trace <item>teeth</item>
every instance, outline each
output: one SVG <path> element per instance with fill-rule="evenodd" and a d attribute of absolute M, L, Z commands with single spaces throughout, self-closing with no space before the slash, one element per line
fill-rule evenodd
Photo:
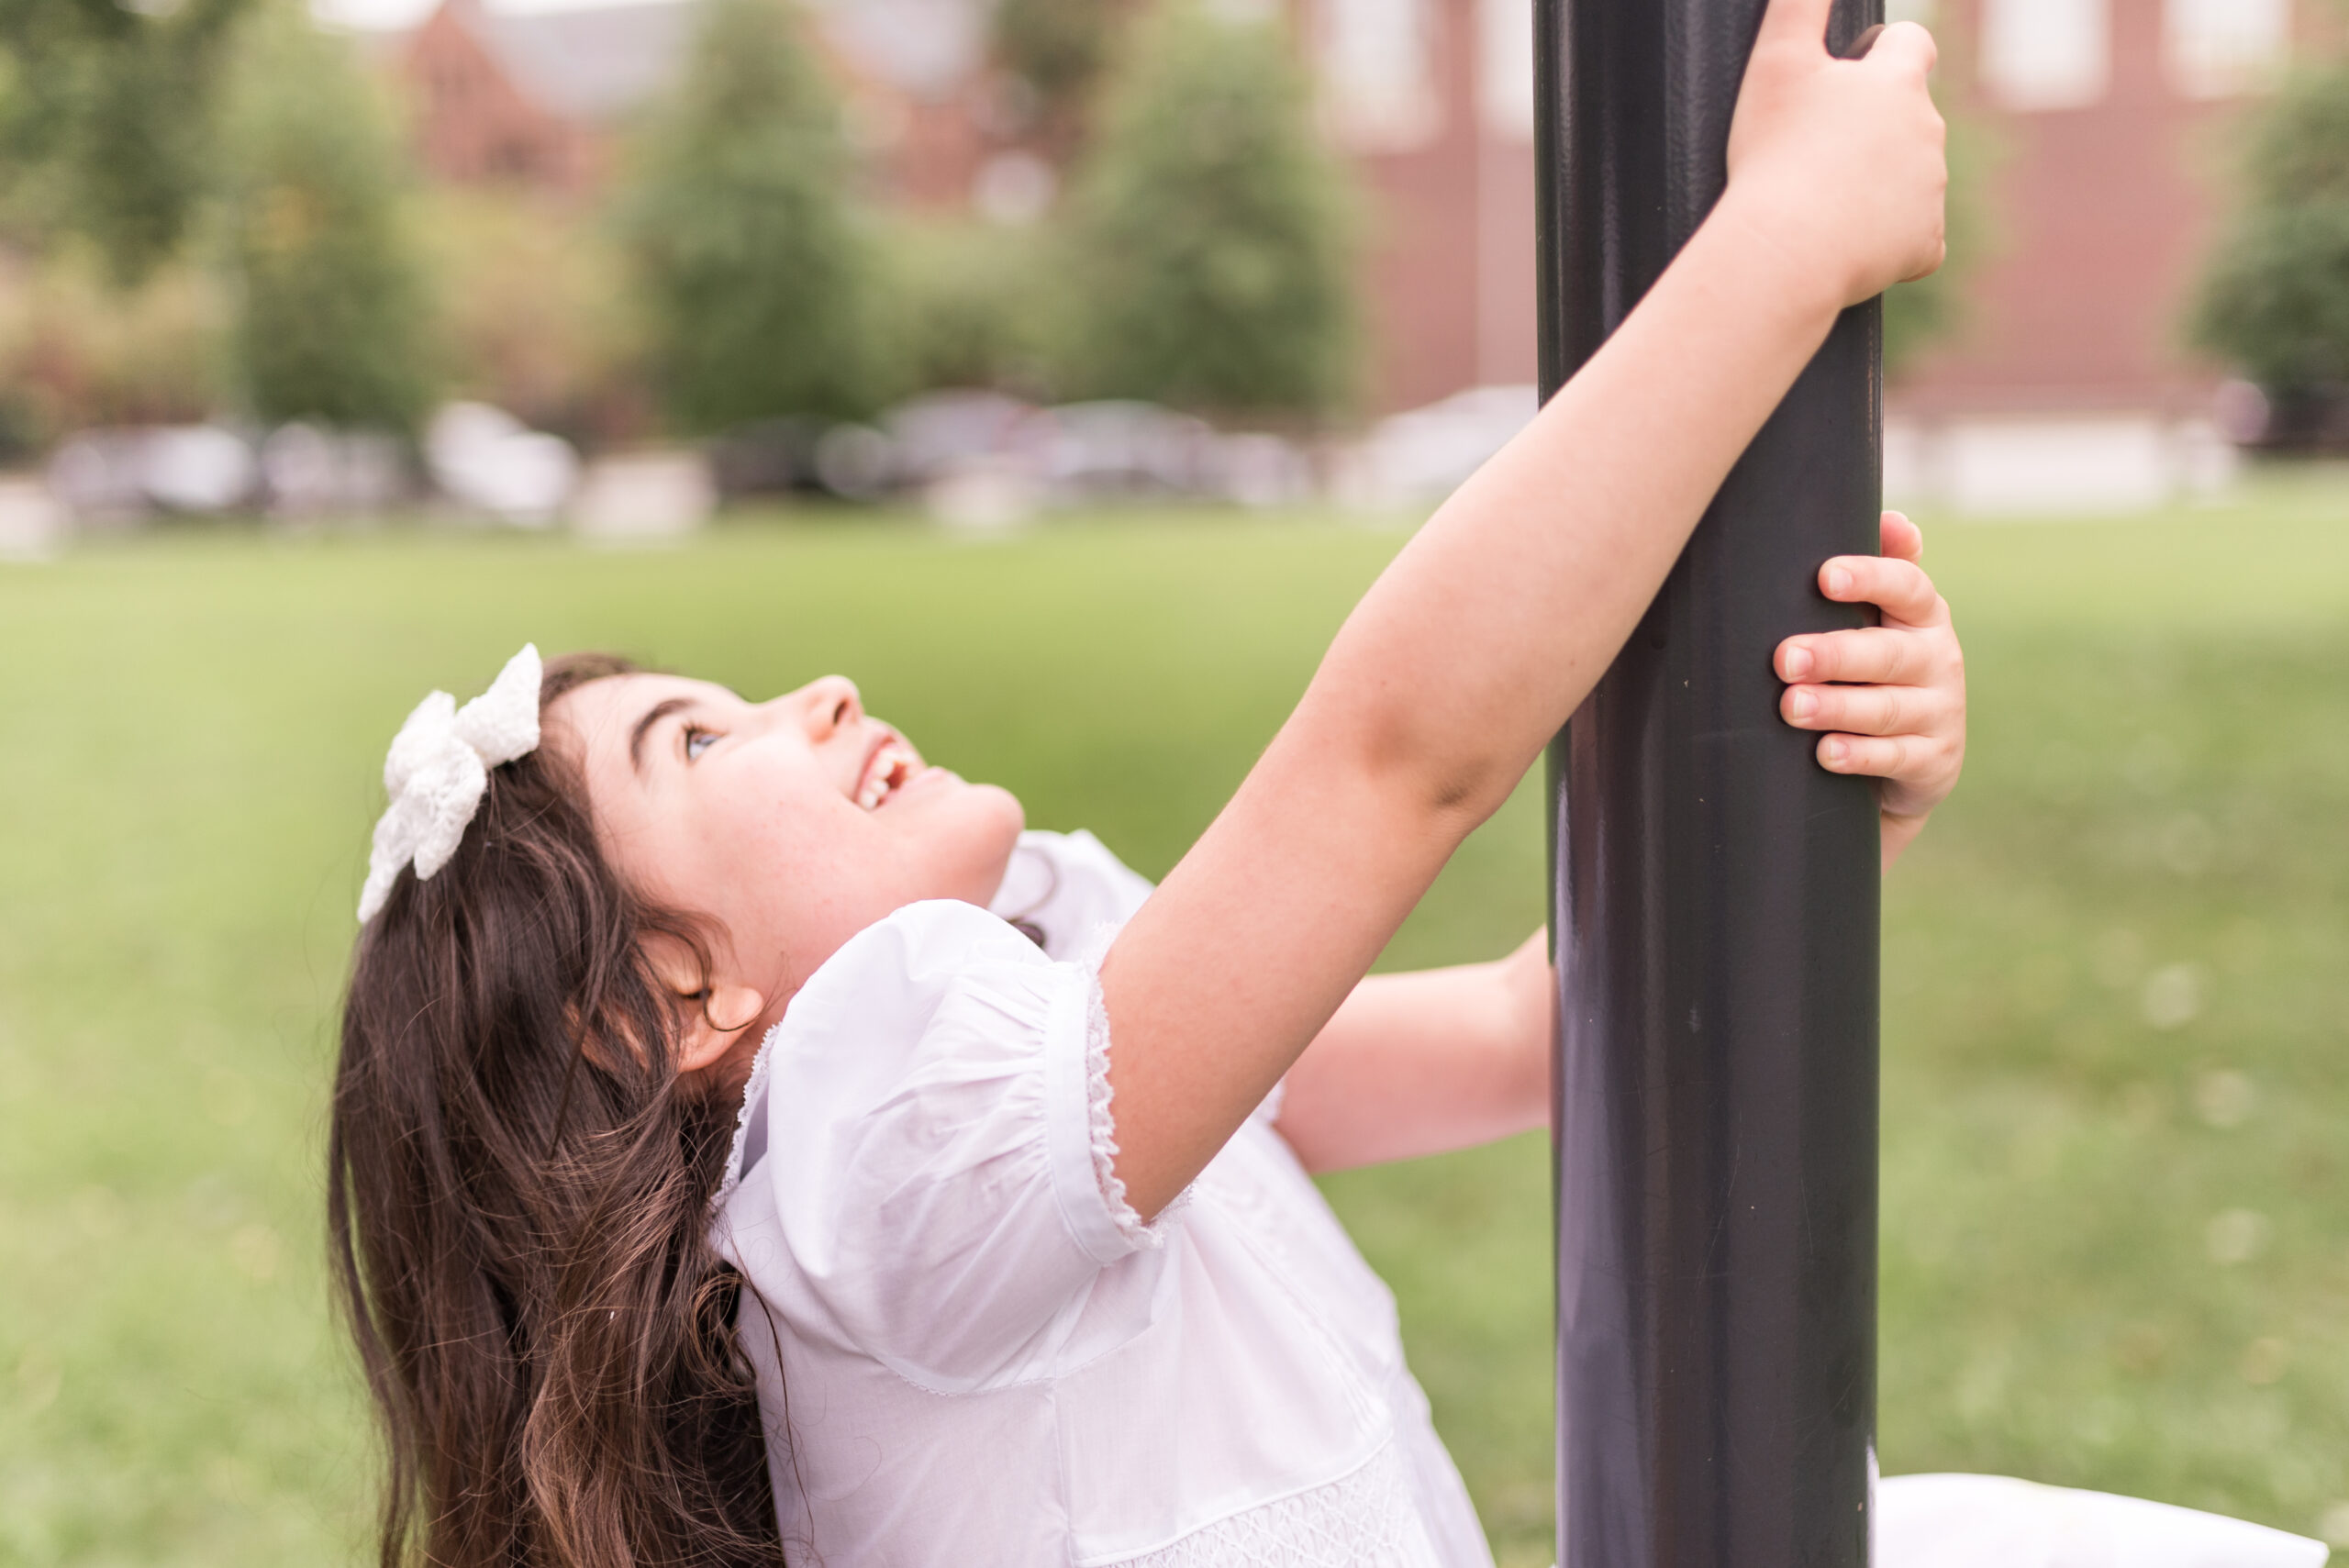
<path fill-rule="evenodd" d="M 911 772 L 911 756 L 900 747 L 890 745 L 876 755 L 873 771 L 858 795 L 858 803 L 863 809 L 873 810 L 895 790 Z"/>

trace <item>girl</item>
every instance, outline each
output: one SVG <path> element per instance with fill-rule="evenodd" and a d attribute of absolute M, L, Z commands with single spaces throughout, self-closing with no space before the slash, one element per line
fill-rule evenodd
<path fill-rule="evenodd" d="M 1726 195 L 1681 256 L 1584 372 L 1414 538 L 1347 621 L 1295 713 L 1204 837 L 1154 891 L 1088 838 L 1028 834 L 1013 797 L 930 766 L 835 677 L 765 703 L 607 659 L 521 657 L 464 712 L 436 693 L 395 741 L 347 1011 L 334 1111 L 331 1200 L 345 1293 L 391 1442 L 384 1560 L 456 1564 L 710 1562 L 1460 1565 L 1489 1562 L 1475 1516 L 1402 1360 L 1390 1301 L 1319 1199 L 1308 1172 L 1465 1145 L 1541 1124 L 1546 1105 L 1549 983 L 1539 938 L 1499 964 L 1365 980 L 1366 970 L 1463 838 L 1497 808 L 1629 634 L 1722 476 L 1846 306 L 1939 264 L 1943 174 L 1925 33 L 1896 26 L 1858 62 L 1824 50 L 1828 0 L 1773 0 L 1738 106 Z M 1881 609 L 1880 628 L 1789 639 L 1777 654 L 1787 721 L 1819 731 L 1821 765 L 1878 779 L 1888 860 L 1952 786 L 1964 740 L 1960 657 L 1910 526 L 1888 517 L 1885 555 L 1825 562 L 1822 592 Z"/>

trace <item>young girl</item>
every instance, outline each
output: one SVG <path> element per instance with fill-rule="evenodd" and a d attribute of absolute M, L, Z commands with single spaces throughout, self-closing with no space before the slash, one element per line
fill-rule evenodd
<path fill-rule="evenodd" d="M 348 1006 L 333 1117 L 331 1201 L 345 1292 L 391 1442 L 385 1562 L 626 1564 L 704 1562 L 1463 1565 L 1489 1562 L 1476 1519 L 1402 1359 L 1391 1302 L 1316 1194 L 1308 1172 L 1459 1147 L 1540 1125 L 1545 1114 L 1550 984 L 1539 938 L 1497 965 L 1364 979 L 1368 967 L 1463 838 L 1498 806 L 1631 629 L 1720 481 L 1845 306 L 1938 264 L 1943 174 L 1925 34 L 1897 26 L 1859 62 L 1828 57 L 1825 0 L 1774 0 L 1737 109 L 1726 195 L 1675 262 L 1585 371 L 1413 539 L 1350 617 L 1294 714 L 1206 835 L 1154 890 L 1086 837 L 1027 833 L 1012 796 L 930 766 L 835 677 L 765 703 L 604 658 L 522 655 L 465 711 L 435 693 L 394 743 Z M 1887 861 L 1953 784 L 1964 740 L 1960 657 L 1908 523 L 1887 517 L 1884 555 L 1824 562 L 1822 593 L 1881 609 L 1879 628 L 1789 639 L 1777 654 L 1787 720 L 1819 732 L 1821 765 L 1878 779 Z"/>

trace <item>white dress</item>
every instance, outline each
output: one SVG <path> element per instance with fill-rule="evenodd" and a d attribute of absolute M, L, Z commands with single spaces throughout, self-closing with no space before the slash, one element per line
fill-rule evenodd
<path fill-rule="evenodd" d="M 1115 1181 L 1106 1027 L 1092 958 L 1150 890 L 1088 835 L 1025 834 L 994 912 L 947 901 L 912 906 L 857 935 L 812 975 L 760 1051 L 716 1213 L 714 1240 L 746 1278 L 737 1325 L 757 1375 L 778 1517 L 792 1560 L 866 1568 L 1035 1564 L 1319 1568 L 1490 1568 L 1474 1510 L 1403 1360 L 1393 1298 L 1356 1251 L 1273 1123 L 1277 1090 L 1166 1213 L 1142 1227 Z M 1008 921 L 1041 930 L 1042 950 Z"/>

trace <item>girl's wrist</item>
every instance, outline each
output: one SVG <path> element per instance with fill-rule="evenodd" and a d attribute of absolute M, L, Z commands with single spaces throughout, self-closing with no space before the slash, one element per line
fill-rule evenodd
<path fill-rule="evenodd" d="M 1822 339 L 1848 302 L 1855 271 L 1818 239 L 1818 232 L 1791 204 L 1775 201 L 1753 182 L 1731 182 L 1691 241 L 1689 249 L 1719 247 L 1731 276 L 1742 283 L 1759 308 L 1783 312 L 1793 329 Z"/>

